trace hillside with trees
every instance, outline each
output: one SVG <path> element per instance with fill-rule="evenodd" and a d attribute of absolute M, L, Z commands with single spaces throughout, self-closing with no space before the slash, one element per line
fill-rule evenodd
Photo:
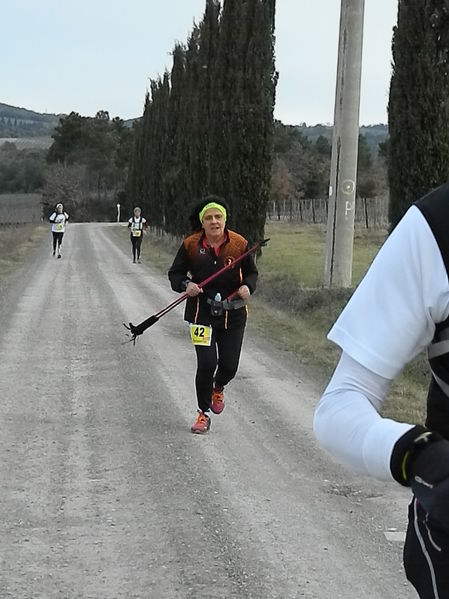
<path fill-rule="evenodd" d="M 24 108 L 20 108 L 0 103 L 0 138 L 45 137 L 50 136 L 58 122 L 61 115 L 47 114 L 38 113 Z"/>
<path fill-rule="evenodd" d="M 367 146 L 374 159 L 379 152 L 379 146 L 387 140 L 388 136 L 388 126 L 385 124 L 375 124 L 371 125 L 362 125 L 360 128 L 360 134 L 365 138 Z M 328 140 L 330 145 L 332 144 L 332 133 L 333 129 L 332 125 L 327 125 L 319 124 L 312 126 L 311 127 L 304 123 L 297 125 L 298 130 L 310 141 L 315 143 L 320 136 Z"/>
<path fill-rule="evenodd" d="M 4 111 L 10 116 L 33 116 L 36 122 L 53 123 L 53 128 L 46 132 L 54 137 L 24 137 L 4 139 L 0 143 L 0 193 L 35 193 L 45 191 L 45 202 L 50 205 L 59 198 L 76 205 L 75 212 L 79 212 L 82 219 L 87 219 L 91 213 L 103 219 L 106 202 L 107 218 L 111 218 L 115 210 L 116 201 L 121 201 L 125 210 L 131 210 L 133 203 L 124 193 L 131 154 L 136 155 L 137 148 L 132 141 L 134 126 L 138 132 L 143 123 L 142 117 L 123 121 L 117 117 L 111 120 L 106 112 L 100 111 L 95 118 L 81 116 L 77 112 L 61 117 L 55 123 L 45 115 L 20 108 L 8 107 Z M 308 126 L 304 123 L 294 126 L 275 121 L 273 131 L 272 160 L 269 200 L 276 205 L 302 198 L 327 198 L 332 134 L 332 127 L 328 125 Z M 358 190 L 359 197 L 368 198 L 387 194 L 386 158 L 388 147 L 388 132 L 385 124 L 360 127 Z M 163 142 L 158 152 L 145 149 L 145 156 L 153 161 L 145 174 L 147 185 L 153 184 L 157 175 L 167 183 L 180 174 L 172 156 L 170 172 L 165 172 Z M 156 123 L 155 105 L 147 97 L 146 120 L 152 119 L 152 134 L 157 138 L 168 134 L 167 123 Z M 161 98 L 162 90 L 169 95 L 170 75 L 166 74 L 162 80 L 151 84 L 155 99 Z M 157 222 L 158 207 L 155 201 L 152 216 Z M 197 169 L 198 177 L 204 175 L 206 169 Z M 201 158 L 207 160 L 207 153 Z M 94 205 L 99 202 L 99 209 Z"/>
<path fill-rule="evenodd" d="M 48 115 L 0 104 L 8 118 L 33 115 L 35 122 L 46 122 L 45 128 L 52 122 L 52 129 L 47 131 L 47 137 L 19 137 L 0 140 L 0 193 L 12 193 L 41 192 L 47 179 L 46 200 L 50 204 L 57 195 L 56 179 L 59 168 L 67 180 L 58 193 L 70 202 L 71 189 L 77 189 L 76 194 L 89 192 L 91 209 L 96 197 L 101 199 L 116 193 L 125 210 L 131 210 L 133 202 L 125 196 L 123 178 L 127 176 L 130 155 L 135 154 L 136 149 L 131 141 L 134 126 L 138 130 L 141 125 L 142 117 L 123 121 L 117 117 L 111 120 L 103 110 L 94 119 L 74 113 L 61 117 L 55 122 Z M 272 163 L 269 199 L 276 204 L 302 198 L 327 198 L 332 134 L 332 127 L 328 125 L 308 126 L 304 123 L 294 126 L 275 121 L 273 130 Z M 388 130 L 386 124 L 360 127 L 358 191 L 359 197 L 366 198 L 387 195 L 386 159 L 388 147 Z M 165 87 L 166 92 L 169 88 L 169 75 L 166 74 L 161 86 L 154 82 L 152 88 L 156 96 Z M 162 153 L 154 154 L 152 169 L 163 173 Z M 167 132 L 154 122 L 156 136 Z M 96 186 L 92 183 L 93 171 L 99 168 Z M 109 198 L 109 212 L 113 211 L 116 202 Z M 115 153 L 117 169 L 111 158 Z M 145 176 L 150 180 L 153 175 L 148 171 Z M 117 135 L 121 140 L 118 149 L 116 142 Z M 92 126 L 98 116 L 100 124 Z M 177 173 L 174 164 L 170 174 Z M 153 156 L 147 148 L 146 157 Z M 89 169 L 89 183 L 85 178 Z M 100 139 L 93 141 L 98 132 Z"/>
<path fill-rule="evenodd" d="M 308 128 L 305 124 L 298 126 L 285 125 L 276 120 L 274 130 L 273 157 L 271 184 L 271 199 L 276 207 L 284 203 L 303 198 L 312 199 L 324 199 L 328 197 L 331 153 L 332 127 L 321 125 Z M 357 188 L 358 198 L 371 198 L 388 195 L 386 164 L 384 146 L 386 142 L 385 125 L 372 127 L 379 133 L 375 136 L 369 128 L 361 128 L 359 138 Z M 367 135 L 361 132 L 368 130 Z"/>
<path fill-rule="evenodd" d="M 63 202 L 77 220 L 111 220 L 115 215 L 117 201 L 123 193 L 126 182 L 133 140 L 133 131 L 118 117 L 111 119 L 107 111 L 99 111 L 95 117 L 85 117 L 75 112 L 61 118 L 53 134 L 53 143 L 48 151 L 46 158 L 48 165 L 45 175 L 44 202 L 51 207 L 58 201 Z"/>

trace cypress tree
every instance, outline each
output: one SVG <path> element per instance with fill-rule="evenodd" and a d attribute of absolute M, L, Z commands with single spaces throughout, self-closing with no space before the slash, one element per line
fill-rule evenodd
<path fill-rule="evenodd" d="M 185 124 L 182 113 L 182 101 L 185 79 L 185 47 L 178 43 L 173 50 L 173 64 L 170 77 L 171 85 L 167 111 L 167 138 L 165 162 L 164 191 L 166 222 L 166 231 L 172 234 L 179 234 L 184 218 L 185 200 L 184 196 L 185 190 L 186 170 L 183 152 L 183 136 L 182 131 Z"/>
<path fill-rule="evenodd" d="M 130 160 L 130 164 L 127 183 L 125 200 L 129 211 L 131 209 L 130 202 L 134 202 L 135 198 L 139 198 L 142 197 L 142 175 L 143 171 L 142 164 L 143 145 L 142 124 L 142 120 L 140 121 L 135 121 L 133 125 L 134 133 L 134 143 Z M 147 102 L 148 97 L 147 95 L 146 100 Z"/>
<path fill-rule="evenodd" d="M 389 103 L 389 131 L 390 135 L 389 154 L 390 216 L 391 226 L 395 226 L 412 202 L 433 188 L 449 179 L 449 66 L 448 62 L 449 40 L 449 2 L 445 0 L 426 0 L 420 3 L 413 0 L 399 0 L 398 23 L 394 31 L 393 44 L 393 73 L 391 81 Z"/>
<path fill-rule="evenodd" d="M 142 134 L 143 146 L 141 167 L 142 171 L 142 190 L 139 202 L 153 227 L 163 229 L 164 213 L 163 199 L 160 194 L 159 176 L 160 166 L 160 156 L 163 151 L 161 144 L 164 138 L 164 121 L 163 116 L 166 109 L 164 105 L 166 96 L 163 79 L 150 80 L 150 98 L 146 105 L 143 119 Z"/>
<path fill-rule="evenodd" d="M 274 67 L 274 22 L 275 0 L 225 0 L 222 13 L 220 39 L 216 67 L 216 102 L 213 129 L 213 161 L 216 167 L 211 174 L 211 186 L 228 200 L 231 207 L 231 224 L 249 238 L 254 240 L 263 236 L 266 208 L 269 195 L 273 125 L 273 114 L 276 79 Z"/>
<path fill-rule="evenodd" d="M 212 141 L 211 134 L 213 126 L 213 107 L 215 103 L 215 94 L 214 83 L 220 31 L 220 18 L 221 6 L 218 0 L 207 0 L 204 17 L 200 25 L 200 36 L 198 57 L 199 67 L 199 76 L 197 91 L 199 95 L 198 112 L 198 138 L 201 142 L 198 147 L 199 154 L 198 158 L 201 164 L 201 173 L 199 174 L 197 196 L 203 196 L 213 193 L 210 186 L 212 165 L 211 161 L 211 145 Z"/>
<path fill-rule="evenodd" d="M 173 53 L 173 64 L 170 74 L 151 84 L 151 97 L 147 98 L 142 122 L 136 137 L 133 163 L 130 173 L 130 194 L 141 192 L 149 218 L 169 232 L 178 235 L 185 233 L 189 203 L 208 193 L 224 196 L 231 206 L 230 227 L 234 226 L 250 239 L 260 238 L 263 234 L 270 179 L 274 97 L 276 80 L 274 65 L 274 26 L 275 0 L 225 0 L 222 12 L 219 0 L 207 0 L 204 16 L 199 25 L 195 25 L 186 45 L 176 44 Z"/>
<path fill-rule="evenodd" d="M 165 167 L 167 156 L 168 132 L 168 108 L 170 91 L 169 78 L 169 74 L 165 72 L 163 78 L 158 80 L 157 87 L 157 102 L 155 102 L 154 121 L 155 121 L 151 140 L 153 151 L 153 158 L 152 167 L 153 171 L 152 182 L 150 193 L 150 199 L 152 210 L 150 217 L 161 231 L 165 229 L 166 213 L 166 198 L 164 192 L 164 185 Z"/>

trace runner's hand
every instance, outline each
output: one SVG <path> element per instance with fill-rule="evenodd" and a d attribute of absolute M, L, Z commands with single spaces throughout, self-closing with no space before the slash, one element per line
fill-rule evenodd
<path fill-rule="evenodd" d="M 239 288 L 238 293 L 239 297 L 245 300 L 246 299 L 250 296 L 250 291 L 247 285 L 243 285 Z"/>
<path fill-rule="evenodd" d="M 436 527 L 449 532 L 449 442 L 444 439 L 440 439 L 421 449 L 414 458 L 410 466 L 411 476 L 410 481 L 412 489 L 418 501 L 427 514 L 430 522 Z"/>
<path fill-rule="evenodd" d="M 204 291 L 195 283 L 191 282 L 190 281 L 187 285 L 186 290 L 186 294 L 190 297 L 195 297 Z"/>

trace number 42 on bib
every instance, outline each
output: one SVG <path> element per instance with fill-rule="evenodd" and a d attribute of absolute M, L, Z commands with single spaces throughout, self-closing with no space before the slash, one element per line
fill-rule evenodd
<path fill-rule="evenodd" d="M 203 325 L 190 324 L 190 333 L 192 342 L 194 345 L 207 346 L 211 346 L 212 331 L 212 327 Z"/>

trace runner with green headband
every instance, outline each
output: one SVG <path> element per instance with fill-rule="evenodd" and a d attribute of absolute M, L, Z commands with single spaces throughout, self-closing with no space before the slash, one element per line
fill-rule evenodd
<path fill-rule="evenodd" d="M 168 274 L 173 289 L 178 292 L 186 292 L 188 296 L 184 317 L 190 326 L 190 336 L 196 352 L 197 366 L 195 382 L 198 405 L 198 415 L 190 431 L 200 434 L 205 433 L 210 429 L 210 411 L 219 415 L 224 409 L 223 387 L 235 377 L 239 362 L 247 316 L 247 299 L 255 291 L 258 274 L 253 255 L 246 256 L 236 268 L 231 268 L 201 289 L 197 284 L 216 272 L 225 265 L 231 263 L 248 249 L 248 243 L 244 237 L 228 229 L 226 225 L 229 211 L 225 201 L 215 196 L 209 196 L 196 205 L 190 217 L 193 233 L 186 238 L 179 249 Z"/>

